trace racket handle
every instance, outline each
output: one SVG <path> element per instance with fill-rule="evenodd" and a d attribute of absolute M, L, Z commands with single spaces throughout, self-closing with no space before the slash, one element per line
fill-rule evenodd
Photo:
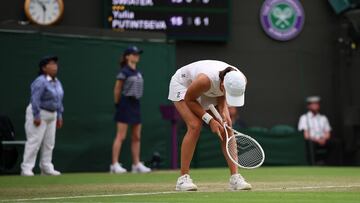
<path fill-rule="evenodd" d="M 221 116 L 217 110 L 216 109 L 214 105 L 212 104 L 210 104 L 209 107 L 210 110 L 215 116 L 219 121 L 223 122 L 223 120 Z"/>

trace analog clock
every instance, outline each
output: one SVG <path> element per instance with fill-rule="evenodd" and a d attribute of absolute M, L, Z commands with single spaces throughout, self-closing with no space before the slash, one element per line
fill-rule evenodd
<path fill-rule="evenodd" d="M 61 18 L 63 14 L 64 10 L 64 5 L 63 0 L 25 0 L 25 11 L 26 15 L 30 21 L 36 24 L 41 25 L 51 25 L 58 22 Z"/>

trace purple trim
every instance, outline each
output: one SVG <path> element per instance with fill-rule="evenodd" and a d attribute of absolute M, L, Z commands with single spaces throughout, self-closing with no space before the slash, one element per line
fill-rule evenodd
<path fill-rule="evenodd" d="M 266 28 L 270 28 L 271 25 L 270 24 L 269 20 L 267 16 L 263 16 L 263 19 L 264 25 Z"/>
<path fill-rule="evenodd" d="M 298 16 L 297 21 L 295 27 L 296 28 L 299 30 L 302 28 L 303 22 L 303 17 L 302 16 Z"/>

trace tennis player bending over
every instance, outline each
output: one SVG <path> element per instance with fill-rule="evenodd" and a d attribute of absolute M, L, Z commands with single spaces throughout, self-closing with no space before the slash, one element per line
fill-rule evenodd
<path fill-rule="evenodd" d="M 224 134 L 224 130 L 221 123 L 214 118 L 208 108 L 209 104 L 214 104 L 229 126 L 232 124 L 227 106 L 244 106 L 244 95 L 246 84 L 246 77 L 236 68 L 224 62 L 213 60 L 202 60 L 190 64 L 178 69 L 171 79 L 168 99 L 174 102 L 176 108 L 187 125 L 187 131 L 184 137 L 181 148 L 181 176 L 177 179 L 176 190 L 181 191 L 193 191 L 197 190 L 197 186 L 192 181 L 189 174 L 190 165 L 198 138 L 199 138 L 202 125 L 202 121 L 209 125 L 213 133 L 215 133 L 220 137 L 222 150 L 230 170 L 231 177 L 229 186 L 231 190 L 242 190 L 251 189 L 251 185 L 238 173 L 238 168 L 229 158 L 226 152 L 226 139 Z"/>

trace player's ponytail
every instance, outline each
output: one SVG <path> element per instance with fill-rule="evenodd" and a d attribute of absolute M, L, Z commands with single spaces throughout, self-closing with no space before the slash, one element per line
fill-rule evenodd
<path fill-rule="evenodd" d="M 124 53 L 121 57 L 120 62 L 120 68 L 122 68 L 128 64 L 128 61 L 125 54 Z"/>
<path fill-rule="evenodd" d="M 228 72 L 234 71 L 236 70 L 232 67 L 227 67 L 227 68 L 219 72 L 219 77 L 221 81 L 223 81 L 225 76 Z"/>

